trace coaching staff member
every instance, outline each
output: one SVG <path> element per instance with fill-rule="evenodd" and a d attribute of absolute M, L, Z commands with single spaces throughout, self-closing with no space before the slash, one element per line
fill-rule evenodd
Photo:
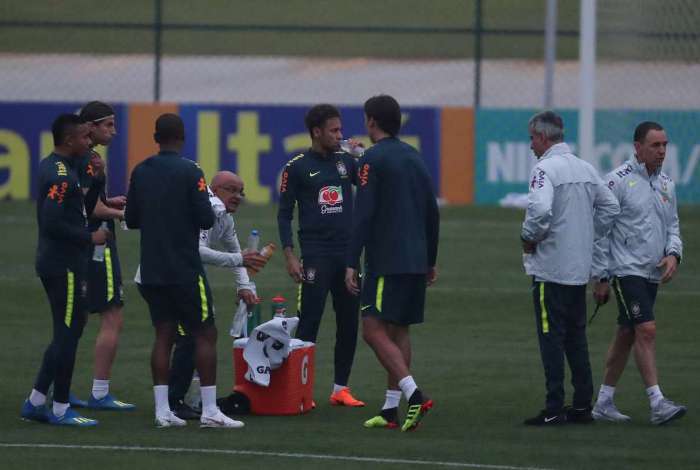
<path fill-rule="evenodd" d="M 564 128 L 562 118 L 550 110 L 534 115 L 529 122 L 531 148 L 538 160 L 531 173 L 528 205 L 521 235 L 526 273 L 534 278 L 532 288 L 540 350 L 546 378 L 546 408 L 536 416 L 524 421 L 528 425 L 550 425 L 571 422 L 592 422 L 591 403 L 593 388 L 586 334 L 586 288 L 591 272 L 594 235 L 606 235 L 620 210 L 619 204 L 592 166 L 572 153 L 568 145 L 563 142 Z M 569 361 L 574 388 L 573 407 L 564 410 L 564 355 Z"/>
<path fill-rule="evenodd" d="M 409 325 L 423 322 L 426 285 L 435 281 L 439 226 L 439 213 L 430 177 L 421 155 L 412 147 L 398 139 L 401 122 L 401 112 L 398 102 L 389 95 L 378 95 L 367 100 L 364 107 L 366 129 L 373 145 L 364 155 L 360 163 L 356 211 L 345 279 L 348 290 L 357 295 L 359 291 L 357 276 L 360 254 L 365 250 L 365 277 L 362 284 L 361 305 L 364 338 L 388 373 L 388 387 L 385 403 L 380 414 L 365 422 L 365 427 L 398 427 L 397 410 L 400 399 L 399 388 L 410 404 L 401 431 L 413 430 L 434 403 L 419 390 L 410 372 L 411 352 Z"/>
<path fill-rule="evenodd" d="M 155 331 L 155 340 L 151 360 L 156 410 L 155 419 L 157 427 L 183 426 L 187 423 L 171 411 L 168 400 L 168 376 L 170 358 L 178 323 L 196 338 L 196 364 L 200 376 L 203 411 L 200 421 L 202 427 L 242 427 L 243 423 L 229 419 L 216 406 L 216 344 L 217 332 L 214 322 L 213 302 L 199 253 L 199 229 L 208 229 L 214 224 L 214 217 L 203 173 L 196 163 L 179 155 L 185 139 L 183 120 L 175 114 L 164 114 L 157 118 L 154 137 L 160 148 L 160 152 L 139 164 L 132 172 L 128 194 L 125 218 L 129 228 L 141 230 L 139 291 L 148 304 Z"/>

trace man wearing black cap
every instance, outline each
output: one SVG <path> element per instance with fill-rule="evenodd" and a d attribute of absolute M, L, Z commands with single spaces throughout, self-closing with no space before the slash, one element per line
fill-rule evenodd
<path fill-rule="evenodd" d="M 136 406 L 116 399 L 109 392 L 111 370 L 116 354 L 123 321 L 123 293 L 121 271 L 116 241 L 113 236 L 106 244 L 91 247 L 87 273 L 88 289 L 88 312 L 100 314 L 100 325 L 95 345 L 92 393 L 86 403 L 71 394 L 71 405 L 75 407 L 83 406 L 94 409 L 113 410 L 133 410 Z M 93 185 L 93 179 L 96 171 L 105 167 L 101 156 L 93 149 L 98 145 L 109 145 L 116 133 L 114 108 L 100 101 L 93 101 L 86 104 L 80 111 L 80 116 L 90 128 L 91 149 L 83 159 L 79 169 L 79 175 L 84 192 Z M 126 196 L 107 197 L 104 184 L 93 213 L 89 215 L 89 230 L 94 231 L 102 227 L 115 234 L 115 219 L 123 219 Z"/>
<path fill-rule="evenodd" d="M 175 114 L 163 114 L 156 121 L 155 141 L 159 144 L 160 152 L 137 165 L 131 175 L 125 217 L 128 227 L 141 230 L 140 268 L 137 277 L 140 292 L 148 304 L 155 331 L 155 340 L 151 358 L 155 403 L 155 420 L 158 427 L 185 426 L 186 422 L 175 415 L 170 408 L 168 400 L 168 380 L 169 364 L 178 324 L 195 337 L 196 344 L 196 363 L 201 385 L 202 406 L 201 427 L 240 428 L 244 423 L 227 418 L 216 405 L 216 342 L 217 332 L 214 322 L 213 301 L 199 252 L 199 235 L 201 229 L 208 229 L 213 225 L 215 217 L 211 206 L 203 173 L 196 163 L 180 156 L 185 137 L 183 120 Z"/>

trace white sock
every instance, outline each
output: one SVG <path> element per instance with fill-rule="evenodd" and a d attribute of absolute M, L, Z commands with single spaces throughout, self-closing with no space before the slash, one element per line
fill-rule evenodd
<path fill-rule="evenodd" d="M 399 406 L 401 398 L 402 391 L 398 390 L 386 389 L 385 400 L 382 410 L 393 408 L 397 408 Z"/>
<path fill-rule="evenodd" d="M 109 388 L 110 380 L 106 380 L 94 379 L 92 389 L 92 395 L 95 399 L 99 400 L 105 397 L 109 392 Z"/>
<path fill-rule="evenodd" d="M 53 404 L 53 413 L 56 417 L 60 417 L 64 415 L 69 407 L 69 403 L 61 403 L 54 401 Z"/>
<path fill-rule="evenodd" d="M 45 404 L 47 400 L 47 399 L 46 395 L 34 389 L 32 389 L 28 399 L 33 406 L 40 406 Z"/>
<path fill-rule="evenodd" d="M 216 384 L 211 386 L 201 386 L 202 408 L 202 413 L 209 416 L 213 415 L 217 413 L 218 409 L 216 402 Z"/>
<path fill-rule="evenodd" d="M 414 393 L 417 388 L 417 386 L 412 376 L 409 375 L 401 379 L 398 384 L 407 400 L 410 399 L 411 395 Z"/>
<path fill-rule="evenodd" d="M 155 385 L 153 388 L 154 392 L 155 404 L 155 410 L 156 416 L 161 416 L 168 415 L 171 411 L 169 406 L 168 393 L 169 389 L 168 385 Z"/>
<path fill-rule="evenodd" d="M 333 393 L 336 393 L 345 388 L 347 388 L 347 386 L 345 385 L 339 385 L 334 383 L 333 386 Z"/>
<path fill-rule="evenodd" d="M 655 408 L 658 404 L 664 397 L 658 384 L 653 386 L 646 389 L 646 393 L 650 401 L 650 407 Z"/>
<path fill-rule="evenodd" d="M 615 386 L 610 386 L 602 384 L 600 388 L 598 397 L 597 401 L 601 403 L 606 402 L 612 402 L 614 398 L 615 390 Z"/>

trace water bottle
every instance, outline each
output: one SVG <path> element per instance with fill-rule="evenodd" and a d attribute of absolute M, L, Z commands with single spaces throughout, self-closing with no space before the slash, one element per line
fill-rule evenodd
<path fill-rule="evenodd" d="M 272 318 L 278 317 L 282 317 L 282 318 L 286 317 L 286 299 L 281 296 L 276 296 L 272 298 Z"/>
<path fill-rule="evenodd" d="M 340 141 L 340 148 L 345 152 L 356 158 L 362 156 L 365 150 L 363 146 L 357 145 L 353 145 L 349 139 L 344 139 Z"/>
<path fill-rule="evenodd" d="M 105 253 L 106 243 L 101 245 L 95 245 L 94 248 L 92 260 L 98 262 L 103 262 Z M 103 221 L 101 225 L 100 224 L 100 229 L 108 230 L 108 225 L 106 221 Z"/>
<path fill-rule="evenodd" d="M 248 305 L 247 322 L 247 336 L 249 337 L 253 330 L 255 328 L 260 325 L 260 306 L 261 298 L 257 298 L 257 302 L 253 305 Z"/>
<path fill-rule="evenodd" d="M 259 231 L 254 229 L 249 236 L 247 242 L 247 249 L 251 252 L 257 252 L 259 247 L 260 240 Z"/>

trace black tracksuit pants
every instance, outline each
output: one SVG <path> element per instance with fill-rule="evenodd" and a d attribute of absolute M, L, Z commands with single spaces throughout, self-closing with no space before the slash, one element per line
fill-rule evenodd
<path fill-rule="evenodd" d="M 548 412 L 558 412 L 563 409 L 565 396 L 564 387 L 565 368 L 564 356 L 568 361 L 572 376 L 571 381 L 574 388 L 573 403 L 574 408 L 590 407 L 593 393 L 592 377 L 586 335 L 586 285 L 572 286 L 546 282 L 533 282 L 533 299 L 540 350 L 545 373 L 547 395 L 546 400 L 546 408 Z"/>
<path fill-rule="evenodd" d="M 303 259 L 304 280 L 299 287 L 299 295 L 297 308 L 300 319 L 296 335 L 300 340 L 316 342 L 327 296 L 330 291 L 336 316 L 336 336 L 334 356 L 335 373 L 334 378 L 335 384 L 347 386 L 355 353 L 358 332 L 359 314 L 359 297 L 351 294 L 346 289 L 344 280 L 346 265 L 346 261 L 343 255 L 312 257 L 306 255 Z"/>

